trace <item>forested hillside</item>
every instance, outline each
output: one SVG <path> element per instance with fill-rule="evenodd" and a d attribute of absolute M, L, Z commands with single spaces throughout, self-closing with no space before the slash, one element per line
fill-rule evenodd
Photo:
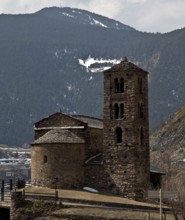
<path fill-rule="evenodd" d="M 104 66 L 109 66 L 126 56 L 131 61 L 150 72 L 149 76 L 150 118 L 150 126 L 152 130 L 157 126 L 185 102 L 185 76 L 184 72 L 185 68 L 185 41 L 185 29 L 179 30 L 166 34 L 159 34 L 143 33 L 132 28 L 117 21 L 79 9 L 63 8 L 47 8 L 33 14 L 25 15 L 0 15 L 0 77 L 1 81 L 0 94 L 0 144 L 21 145 L 25 143 L 30 143 L 33 139 L 33 123 L 48 115 L 61 110 L 67 113 L 74 113 L 91 115 L 97 117 L 102 117 L 103 101 L 103 75 L 101 71 Z"/>

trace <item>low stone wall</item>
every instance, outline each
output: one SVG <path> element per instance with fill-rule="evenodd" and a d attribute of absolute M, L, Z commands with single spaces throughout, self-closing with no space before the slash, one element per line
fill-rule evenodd
<path fill-rule="evenodd" d="M 62 205 L 59 203 L 58 205 L 55 200 L 50 201 L 40 200 L 25 200 L 22 194 L 22 192 L 12 192 L 11 195 L 11 199 L 10 216 L 10 220 L 34 220 L 47 216 L 47 217 L 51 216 L 52 212 L 62 208 Z"/>
<path fill-rule="evenodd" d="M 159 210 L 155 208 L 147 207 L 141 207 L 137 205 L 130 205 L 115 203 L 107 202 L 99 202 L 92 200 L 92 201 L 68 199 L 63 198 L 62 201 L 55 202 L 57 201 L 31 200 L 25 200 L 22 196 L 22 192 L 12 192 L 11 199 L 10 220 L 57 220 L 61 219 L 66 220 L 159 220 Z M 163 210 L 163 219 L 175 220 L 175 217 L 167 210 Z M 182 220 L 180 217 L 177 219 Z"/>
<path fill-rule="evenodd" d="M 25 201 L 24 200 L 22 196 L 22 192 L 18 192 L 14 191 L 15 192 L 11 192 L 11 201 L 10 214 L 10 218 L 11 220 L 15 220 L 19 219 L 19 216 L 17 216 L 17 209 L 18 209 L 23 206 Z"/>

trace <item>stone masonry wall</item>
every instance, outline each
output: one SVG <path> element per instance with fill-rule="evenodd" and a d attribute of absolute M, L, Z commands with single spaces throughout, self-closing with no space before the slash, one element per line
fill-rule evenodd
<path fill-rule="evenodd" d="M 107 187 L 107 180 L 104 167 L 102 166 L 104 165 L 86 165 L 84 169 L 85 169 L 85 177 L 84 186 L 90 187 L 95 189 L 99 191 L 100 192 L 104 192 L 110 190 Z"/>
<path fill-rule="evenodd" d="M 86 159 L 87 159 L 99 153 L 102 153 L 103 151 L 103 130 L 101 129 L 88 127 L 85 134 L 86 144 L 87 142 L 86 153 Z"/>
<path fill-rule="evenodd" d="M 37 186 L 41 186 L 53 188 L 57 187 L 58 188 L 77 188 L 83 186 L 84 176 L 84 168 L 85 148 L 85 144 L 51 144 L 53 145 L 45 144 L 40 145 L 33 145 L 31 150 L 32 160 L 32 167 L 31 172 L 32 184 Z M 47 162 L 45 162 L 46 158 L 43 157 L 47 157 Z"/>
<path fill-rule="evenodd" d="M 17 212 L 17 209 L 21 208 L 24 204 L 24 200 L 22 196 L 22 192 L 20 192 L 12 191 L 11 194 L 11 200 L 10 215 L 10 220 L 16 220 L 20 218 L 20 217 Z"/>
<path fill-rule="evenodd" d="M 104 151 L 104 166 L 107 176 L 107 182 L 112 192 L 116 194 L 120 194 L 127 197 L 137 199 L 142 199 L 146 194 L 147 187 L 149 182 L 149 146 L 148 123 L 148 97 L 147 76 L 146 72 L 122 71 L 118 72 L 113 72 L 109 71 L 104 74 Z M 117 79 L 124 78 L 124 92 L 120 93 L 114 93 L 114 80 Z M 114 107 L 117 102 L 119 104 L 124 103 L 124 110 L 123 117 L 116 119 L 115 116 L 115 111 Z M 116 142 L 116 128 L 118 127 L 122 128 L 122 141 L 119 143 Z M 140 91 L 139 84 L 139 80 L 142 80 L 142 91 Z M 142 103 L 142 115 L 140 115 L 139 107 Z"/>

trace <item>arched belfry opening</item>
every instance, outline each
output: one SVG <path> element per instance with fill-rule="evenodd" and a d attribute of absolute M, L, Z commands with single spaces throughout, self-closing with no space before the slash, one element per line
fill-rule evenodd
<path fill-rule="evenodd" d="M 124 104 L 122 102 L 120 105 L 120 118 L 122 119 L 124 116 Z"/>
<path fill-rule="evenodd" d="M 118 78 L 115 78 L 114 81 L 114 93 L 119 93 L 119 83 Z"/>
<path fill-rule="evenodd" d="M 115 117 L 113 118 L 118 119 L 119 117 L 119 106 L 116 102 L 114 105 L 114 115 Z"/>
<path fill-rule="evenodd" d="M 120 80 L 120 93 L 124 93 L 124 79 L 122 77 Z"/>

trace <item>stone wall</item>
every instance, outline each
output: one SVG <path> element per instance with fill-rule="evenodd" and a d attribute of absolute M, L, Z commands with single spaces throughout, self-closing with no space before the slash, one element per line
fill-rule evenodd
<path fill-rule="evenodd" d="M 86 159 L 88 159 L 88 158 L 93 156 L 99 153 L 102 153 L 103 151 L 103 130 L 101 129 L 88 127 L 86 130 L 85 134 L 86 144 Z"/>
<path fill-rule="evenodd" d="M 84 169 L 85 169 L 85 177 L 84 186 L 90 187 L 95 189 L 99 191 L 100 192 L 108 191 L 107 184 L 107 180 L 104 167 L 102 166 L 104 165 L 86 165 Z"/>
<path fill-rule="evenodd" d="M 100 128 L 88 127 L 87 124 L 75 119 L 74 119 L 67 115 L 61 113 L 57 113 L 47 118 L 40 121 L 35 124 L 35 137 L 36 139 L 40 137 L 50 130 L 53 127 L 67 127 L 67 130 L 71 131 L 79 137 L 85 140 L 85 144 L 79 144 L 75 143 L 71 144 L 32 144 L 32 184 L 39 186 L 45 186 L 54 188 L 57 185 L 58 188 L 77 188 L 83 186 L 84 180 L 84 165 L 86 160 L 95 155 L 103 151 L 103 130 Z M 73 126 L 82 126 L 82 128 L 75 129 Z M 44 162 L 44 157 L 47 157 L 47 163 Z"/>
<path fill-rule="evenodd" d="M 10 215 L 10 220 L 15 220 L 19 219 L 19 216 L 17 212 L 17 209 L 21 208 L 24 204 L 25 201 L 24 200 L 22 196 L 22 192 L 20 192 L 12 191 L 11 194 L 11 200 Z"/>
<path fill-rule="evenodd" d="M 53 188 L 57 187 L 58 188 L 77 188 L 83 185 L 84 177 L 84 170 L 85 148 L 85 144 L 44 144 L 40 145 L 32 145 L 32 163 L 31 176 L 33 185 L 42 186 Z"/>
<path fill-rule="evenodd" d="M 107 71 L 104 75 L 104 138 L 103 136 L 104 144 L 104 166 L 107 176 L 107 183 L 112 192 L 118 194 L 135 199 L 141 199 L 145 196 L 149 181 L 149 148 L 148 113 L 148 95 L 147 72 L 141 71 L 137 70 L 128 71 L 124 70 L 114 71 Z M 121 92 L 115 92 L 115 79 L 119 80 L 124 79 L 124 90 Z M 119 106 L 123 103 L 124 108 L 121 116 L 116 115 L 115 103 Z M 120 139 L 120 134 L 118 135 L 117 128 L 119 127 L 121 135 L 121 140 L 117 140 L 118 136 Z"/>

